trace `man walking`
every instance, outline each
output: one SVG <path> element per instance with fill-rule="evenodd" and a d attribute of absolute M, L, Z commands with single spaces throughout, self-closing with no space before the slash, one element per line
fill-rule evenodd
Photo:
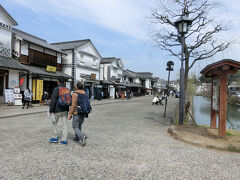
<path fill-rule="evenodd" d="M 50 115 L 51 117 L 53 112 L 55 116 L 55 118 L 52 123 L 53 123 L 53 136 L 50 140 L 49 138 L 50 143 L 58 143 L 57 130 L 57 126 L 60 118 L 62 122 L 62 139 L 60 142 L 61 144 L 65 144 L 69 143 L 67 141 L 67 117 L 71 100 L 71 95 L 69 89 L 65 86 L 64 82 L 65 83 L 64 79 L 61 76 L 58 80 L 58 85 L 53 91 L 50 106 Z"/>
<path fill-rule="evenodd" d="M 81 132 L 82 128 L 82 125 L 84 121 L 84 118 L 87 117 L 87 116 L 91 109 L 89 98 L 88 99 L 87 95 L 83 89 L 83 87 L 82 83 L 78 82 L 76 86 L 76 92 L 73 93 L 72 98 L 72 104 L 70 108 L 69 113 L 68 119 L 70 120 L 73 115 L 72 127 L 75 132 L 75 141 L 79 141 L 83 147 L 86 143 L 86 136 Z"/>

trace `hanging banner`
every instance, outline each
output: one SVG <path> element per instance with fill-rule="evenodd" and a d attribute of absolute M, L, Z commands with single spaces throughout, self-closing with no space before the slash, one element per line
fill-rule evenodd
<path fill-rule="evenodd" d="M 24 78 L 20 78 L 20 86 L 22 86 L 24 82 Z"/>
<path fill-rule="evenodd" d="M 36 96 L 36 100 L 40 100 L 39 101 L 42 99 L 43 91 L 43 80 L 37 80 L 37 87 Z"/>

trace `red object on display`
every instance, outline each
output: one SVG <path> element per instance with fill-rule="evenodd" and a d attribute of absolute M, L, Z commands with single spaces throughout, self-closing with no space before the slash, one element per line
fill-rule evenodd
<path fill-rule="evenodd" d="M 22 77 L 20 80 L 20 85 L 22 86 L 24 82 L 24 79 Z"/>

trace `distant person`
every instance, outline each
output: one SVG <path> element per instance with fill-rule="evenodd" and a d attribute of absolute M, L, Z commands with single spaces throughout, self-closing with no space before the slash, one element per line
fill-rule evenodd
<path fill-rule="evenodd" d="M 71 105 L 68 117 L 69 121 L 73 115 L 73 117 L 72 126 L 75 133 L 75 137 L 74 139 L 75 141 L 79 141 L 83 147 L 86 143 L 86 135 L 82 133 L 82 126 L 85 117 L 88 117 L 88 113 L 90 113 L 91 109 L 89 98 L 88 99 L 87 95 L 83 89 L 83 87 L 82 83 L 78 82 L 76 86 L 76 90 L 73 94 L 72 99 L 72 105 Z"/>
<path fill-rule="evenodd" d="M 26 102 L 27 104 L 26 110 L 27 108 L 28 110 L 29 105 L 29 101 L 30 102 L 32 98 L 32 94 L 29 88 L 28 86 L 24 92 L 24 98 L 23 105 L 22 109 L 24 109 Z"/>
<path fill-rule="evenodd" d="M 58 86 L 55 88 L 54 88 L 51 99 L 50 108 L 49 112 L 51 117 L 53 112 L 55 116 L 55 120 L 53 120 L 53 136 L 50 140 L 49 138 L 50 143 L 58 143 L 57 130 L 57 125 L 60 118 L 62 121 L 62 140 L 59 142 L 62 144 L 66 144 L 68 143 L 67 138 L 67 120 L 69 108 L 71 101 L 71 93 L 69 89 L 65 86 L 64 82 L 65 82 L 63 78 L 61 76 L 58 80 Z"/>
<path fill-rule="evenodd" d="M 152 105 L 158 105 L 159 103 L 159 97 L 157 96 L 155 96 L 152 101 Z"/>
<path fill-rule="evenodd" d="M 89 99 L 90 95 L 89 97 L 90 93 L 90 92 L 88 88 L 85 88 L 86 95 L 87 95 Z"/>
<path fill-rule="evenodd" d="M 45 105 L 49 105 L 50 103 L 48 93 L 49 92 L 45 91 L 44 92 L 42 96 L 42 100 Z"/>

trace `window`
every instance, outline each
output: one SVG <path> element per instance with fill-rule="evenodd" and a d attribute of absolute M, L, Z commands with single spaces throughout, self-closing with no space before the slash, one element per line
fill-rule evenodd
<path fill-rule="evenodd" d="M 57 56 L 53 56 L 45 53 L 30 49 L 29 50 L 29 58 L 30 64 L 32 64 L 42 66 L 44 67 L 48 65 L 57 67 Z"/>
<path fill-rule="evenodd" d="M 80 54 L 80 63 L 85 63 L 84 60 L 84 55 L 82 54 Z"/>
<path fill-rule="evenodd" d="M 129 78 L 129 82 L 133 83 L 133 78 Z"/>
<path fill-rule="evenodd" d="M 96 58 L 93 58 L 93 67 L 96 67 L 97 66 L 97 62 Z"/>

